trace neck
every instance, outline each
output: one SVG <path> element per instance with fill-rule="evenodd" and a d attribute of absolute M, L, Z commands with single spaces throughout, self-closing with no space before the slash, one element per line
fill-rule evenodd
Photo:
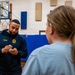
<path fill-rule="evenodd" d="M 60 37 L 60 36 L 56 34 L 57 35 L 52 35 L 51 37 L 52 43 L 57 42 L 69 43 L 71 43 L 71 40 L 69 38 L 65 37 Z"/>
<path fill-rule="evenodd" d="M 68 39 L 61 39 L 57 40 L 53 40 L 53 42 L 61 42 L 66 43 L 70 43 L 72 42 Z"/>

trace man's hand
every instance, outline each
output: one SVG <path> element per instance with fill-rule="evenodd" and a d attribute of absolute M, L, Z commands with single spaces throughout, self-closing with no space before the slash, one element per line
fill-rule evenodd
<path fill-rule="evenodd" d="M 10 48 L 9 53 L 13 55 L 17 55 L 18 54 L 18 50 L 15 48 L 12 49 L 11 50 Z"/>
<path fill-rule="evenodd" d="M 8 45 L 3 48 L 2 49 L 2 53 L 6 53 L 9 52 L 10 49 L 12 49 L 12 46 L 10 45 Z"/>

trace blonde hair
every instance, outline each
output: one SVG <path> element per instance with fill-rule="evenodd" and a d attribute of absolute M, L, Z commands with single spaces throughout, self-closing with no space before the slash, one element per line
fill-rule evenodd
<path fill-rule="evenodd" d="M 60 6 L 58 7 L 50 13 L 49 13 L 47 17 L 48 17 L 47 22 L 48 20 L 48 24 L 52 23 L 52 26 L 56 32 L 57 32 L 59 36 L 69 38 L 72 42 L 72 56 L 74 64 L 75 62 L 75 9 L 73 7 L 67 6 Z"/>

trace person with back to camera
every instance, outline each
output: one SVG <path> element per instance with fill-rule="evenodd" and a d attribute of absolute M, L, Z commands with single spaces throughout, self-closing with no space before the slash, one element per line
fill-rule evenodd
<path fill-rule="evenodd" d="M 32 52 L 27 61 L 23 70 L 22 75 L 75 75 L 75 9 L 73 7 L 67 6 L 62 6 L 64 5 L 60 6 L 55 9 L 50 13 L 47 16 L 47 21 L 46 36 L 50 45 L 46 45 L 42 47 L 36 49 Z"/>
<path fill-rule="evenodd" d="M 17 19 L 13 19 L 10 24 L 9 27 L 9 29 L 7 29 L 3 30 L 0 34 L 0 75 L 21 75 L 22 71 L 21 65 L 20 61 L 21 63 L 21 57 L 27 57 L 28 51 L 27 53 L 27 48 L 26 41 L 18 34 L 19 26 L 20 28 L 20 23 Z"/>

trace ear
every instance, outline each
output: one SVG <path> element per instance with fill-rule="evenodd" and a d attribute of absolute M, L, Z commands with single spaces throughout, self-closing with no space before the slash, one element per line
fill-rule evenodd
<path fill-rule="evenodd" d="M 54 32 L 51 22 L 50 24 L 49 27 L 50 25 L 49 31 L 50 29 L 50 34 L 53 34 Z"/>

